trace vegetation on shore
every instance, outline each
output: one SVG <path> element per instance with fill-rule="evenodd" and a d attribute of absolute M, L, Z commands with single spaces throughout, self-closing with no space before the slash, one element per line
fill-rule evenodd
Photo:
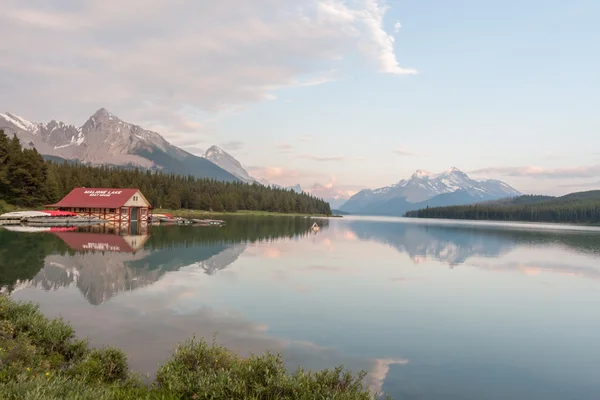
<path fill-rule="evenodd" d="M 235 212 L 239 210 L 250 210 L 283 213 L 316 214 L 331 215 L 330 203 L 305 193 L 297 193 L 291 190 L 268 187 L 258 184 L 248 184 L 240 182 L 222 182 L 213 180 L 167 174 L 156 171 L 110 167 L 93 167 L 80 164 L 66 163 L 59 164 L 47 161 L 34 149 L 23 149 L 17 137 L 10 139 L 0 129 L 0 201 L 21 207 L 35 207 L 56 202 L 76 187 L 125 188 L 139 188 L 154 207 L 170 209 L 209 210 L 216 212 Z"/>
<path fill-rule="evenodd" d="M 47 319 L 33 303 L 16 302 L 4 295 L 0 295 L 0 398 L 7 400 L 27 399 L 32 400 L 77 399 L 84 400 L 159 399 L 164 400 L 187 399 L 345 399 L 373 400 L 377 397 L 362 385 L 365 372 L 354 375 L 340 367 L 315 373 L 299 369 L 291 375 L 287 372 L 281 357 L 270 353 L 243 358 L 218 345 L 194 338 L 179 345 L 171 359 L 158 369 L 154 382 L 147 384 L 139 377 L 129 371 L 125 354 L 116 348 L 91 348 L 86 341 L 77 339 L 72 327 L 60 319 Z"/>
<path fill-rule="evenodd" d="M 459 206 L 433 207 L 407 212 L 405 217 L 483 220 L 509 221 L 542 222 L 600 224 L 600 190 L 568 194 L 560 197 L 527 195 L 483 203 Z"/>

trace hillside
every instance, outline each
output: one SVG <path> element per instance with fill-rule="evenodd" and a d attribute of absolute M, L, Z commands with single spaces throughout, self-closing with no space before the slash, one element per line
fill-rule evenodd
<path fill-rule="evenodd" d="M 415 218 L 435 218 L 481 220 L 542 222 L 586 223 L 593 224 L 600 224 L 600 190 L 595 190 L 568 194 L 560 197 L 528 195 L 505 199 L 498 201 L 459 206 L 431 207 L 407 212 L 404 216 Z"/>

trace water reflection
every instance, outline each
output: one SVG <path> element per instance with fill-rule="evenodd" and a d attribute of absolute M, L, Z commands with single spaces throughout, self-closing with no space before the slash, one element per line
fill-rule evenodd
<path fill-rule="evenodd" d="M 600 244 L 598 240 L 600 232 L 578 231 L 567 232 L 558 230 L 514 229 L 487 226 L 479 224 L 418 224 L 406 222 L 399 219 L 388 221 L 359 220 L 352 220 L 344 225 L 354 235 L 362 240 L 371 240 L 390 245 L 399 251 L 408 254 L 415 263 L 428 259 L 433 259 L 445 262 L 452 266 L 456 266 L 462 264 L 472 257 L 479 256 L 489 258 L 496 258 L 508 253 L 518 246 L 560 246 L 572 251 L 587 254 L 600 255 Z"/>
<path fill-rule="evenodd" d="M 275 240 L 279 238 L 297 238 L 316 233 L 309 230 L 313 221 L 302 218 L 264 218 L 259 221 L 255 218 L 237 218 L 230 221 L 226 227 L 205 228 L 192 226 L 144 227 L 133 231 L 134 233 L 119 231 L 109 226 L 102 226 L 79 228 L 40 228 L 8 227 L 0 230 L 0 285 L 5 293 L 26 287 L 36 287 L 49 290 L 76 286 L 91 305 L 99 305 L 120 292 L 134 290 L 156 282 L 164 273 L 186 266 L 196 266 L 211 275 L 233 263 L 246 249 L 247 243 Z M 319 223 L 326 228 L 329 221 L 323 220 Z"/>
<path fill-rule="evenodd" d="M 39 302 L 46 315 L 62 315 L 96 345 L 111 344 L 126 349 L 134 369 L 149 374 L 171 354 L 176 342 L 196 335 L 211 338 L 243 354 L 268 350 L 283 352 L 289 365 L 317 369 L 343 364 L 352 369 L 367 369 L 369 386 L 391 393 L 395 398 L 450 399 L 531 399 L 598 398 L 600 391 L 594 368 L 600 360 L 600 349 L 591 345 L 600 326 L 600 318 L 590 305 L 600 300 L 597 281 L 600 276 L 600 234 L 592 232 L 541 231 L 480 226 L 437 224 L 351 218 L 321 222 L 322 229 L 314 234 L 310 218 L 239 218 L 218 229 L 180 226 L 156 227 L 133 238 L 108 232 L 15 233 L 0 230 L 0 278 L 15 298 Z"/>

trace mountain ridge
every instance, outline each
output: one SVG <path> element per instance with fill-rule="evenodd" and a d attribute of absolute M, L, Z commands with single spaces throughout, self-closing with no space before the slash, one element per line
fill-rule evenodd
<path fill-rule="evenodd" d="M 232 182 L 241 180 L 206 158 L 196 156 L 178 147 L 171 144 L 158 133 L 145 129 L 140 126 L 123 121 L 104 108 L 100 108 L 79 127 L 54 120 L 44 123 L 34 123 L 12 112 L 0 113 L 0 128 L 11 134 L 16 134 L 25 148 L 35 148 L 44 156 L 68 160 L 75 160 L 85 164 L 98 165 L 132 166 L 163 171 L 183 175 L 190 175 L 200 178 L 206 178 Z"/>
<path fill-rule="evenodd" d="M 493 200 L 522 194 L 502 181 L 491 179 L 480 181 L 472 179 L 465 173 L 454 166 L 441 173 L 435 174 L 421 170 L 416 170 L 409 179 L 403 179 L 392 185 L 375 189 L 364 189 L 353 196 L 338 209 L 354 214 L 385 215 L 400 216 L 409 211 L 430 206 L 457 205 L 470 204 L 479 201 Z"/>

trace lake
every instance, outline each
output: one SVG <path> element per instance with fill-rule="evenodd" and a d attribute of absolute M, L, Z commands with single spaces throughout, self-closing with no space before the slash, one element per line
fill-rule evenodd
<path fill-rule="evenodd" d="M 93 345 L 114 345 L 127 352 L 132 369 L 151 375 L 172 353 L 177 343 L 195 335 L 213 339 L 242 354 L 276 351 L 283 354 L 289 366 L 316 369 L 342 364 L 355 371 L 368 370 L 367 382 L 374 390 L 387 392 L 397 399 L 506 400 L 599 399 L 600 395 L 598 333 L 600 329 L 600 229 L 544 225 L 460 222 L 350 217 L 317 220 L 322 228 L 316 232 L 309 230 L 314 220 L 296 217 L 230 217 L 226 227 L 154 226 L 138 235 L 118 235 L 106 229 L 35 233 L 0 230 L 0 285 L 11 291 L 14 299 L 38 302 L 46 316 L 62 316 L 73 324 L 79 335 L 89 337 Z"/>

